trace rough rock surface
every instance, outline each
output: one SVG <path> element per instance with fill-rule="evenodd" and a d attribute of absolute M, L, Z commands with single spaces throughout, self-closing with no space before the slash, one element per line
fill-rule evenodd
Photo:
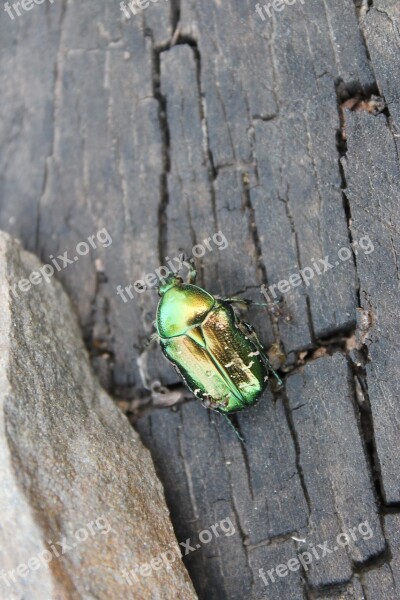
<path fill-rule="evenodd" d="M 167 549 L 178 547 L 169 518 L 162 487 L 156 476 L 150 455 L 128 422 L 94 378 L 71 305 L 60 284 L 53 279 L 47 283 L 42 279 L 25 292 L 12 286 L 22 278 L 27 278 L 42 267 L 37 259 L 6 234 L 0 233 L 0 470 L 2 485 L 0 491 L 0 509 L 2 525 L 0 529 L 0 595 L 1 599 L 58 600 L 82 598 L 144 599 L 197 598 L 177 551 L 162 558 Z M 128 581 L 121 571 L 134 569 L 137 564 L 143 570 Z M 145 567 L 154 558 L 154 568 Z M 166 568 L 173 555 L 173 564 Z"/>

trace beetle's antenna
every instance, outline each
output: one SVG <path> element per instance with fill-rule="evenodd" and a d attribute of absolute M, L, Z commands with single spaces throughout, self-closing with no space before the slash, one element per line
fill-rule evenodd
<path fill-rule="evenodd" d="M 186 266 L 187 258 L 187 256 L 183 251 L 180 256 L 181 261 L 181 265 L 179 270 L 178 272 L 178 276 L 181 271 L 184 265 Z"/>
<path fill-rule="evenodd" d="M 182 248 L 179 248 L 180 252 L 179 257 L 179 266 L 177 271 L 176 272 L 176 273 L 178 276 L 180 272 L 184 263 L 186 262 L 186 255 Z"/>
<path fill-rule="evenodd" d="M 221 413 L 225 418 L 228 422 L 230 426 L 234 431 L 240 442 L 241 442 L 244 444 L 246 443 L 244 438 L 243 437 L 236 428 L 229 418 L 226 413 Z"/>

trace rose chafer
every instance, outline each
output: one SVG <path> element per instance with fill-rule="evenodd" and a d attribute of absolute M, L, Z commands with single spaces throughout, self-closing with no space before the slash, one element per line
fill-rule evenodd
<path fill-rule="evenodd" d="M 237 304 L 250 303 L 251 301 L 238 298 L 219 299 L 195 284 L 196 280 L 196 272 L 192 264 L 188 284 L 175 273 L 169 275 L 159 289 L 160 299 L 157 310 L 156 323 L 158 341 L 166 358 L 172 363 L 188 387 L 196 397 L 202 400 L 204 405 L 225 414 L 233 413 L 255 404 L 267 386 L 269 371 L 281 382 L 278 376 L 274 371 L 263 347 L 251 326 L 239 319 L 233 307 Z"/>

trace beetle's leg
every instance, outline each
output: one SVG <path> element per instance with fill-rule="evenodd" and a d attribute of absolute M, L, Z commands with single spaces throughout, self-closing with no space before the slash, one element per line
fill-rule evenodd
<path fill-rule="evenodd" d="M 246 443 L 245 440 L 238 431 L 233 424 L 226 413 L 221 411 L 220 408 L 220 404 L 207 398 L 208 399 L 204 399 L 203 403 L 202 403 L 205 408 L 213 410 L 217 412 L 223 416 L 228 422 L 230 426 L 234 431 L 239 440 L 243 443 Z"/>
<path fill-rule="evenodd" d="M 195 267 L 194 259 L 192 258 L 186 258 L 186 255 L 183 251 L 179 256 L 180 265 L 176 274 L 179 275 L 183 265 L 187 266 L 188 268 L 188 279 L 187 283 L 191 284 L 195 284 L 197 275 L 197 271 Z"/>
<path fill-rule="evenodd" d="M 191 284 L 195 284 L 197 276 L 197 272 L 193 258 L 191 258 L 187 261 L 190 265 L 190 268 L 188 276 L 188 283 Z"/>
<path fill-rule="evenodd" d="M 260 355 L 274 376 L 280 387 L 283 383 L 282 380 L 274 369 L 267 354 L 256 333 L 253 327 L 247 323 L 238 320 L 237 325 L 241 330 L 253 343 L 256 347 L 260 354 Z"/>
<path fill-rule="evenodd" d="M 252 299 L 237 297 L 232 297 L 230 298 L 220 298 L 223 300 L 233 305 L 249 306 L 252 305 L 257 306 L 266 307 L 271 314 L 273 319 L 279 319 L 280 317 L 284 317 L 286 321 L 290 321 L 293 319 L 283 306 L 283 300 L 278 298 L 271 302 L 267 303 L 253 301 Z"/>
<path fill-rule="evenodd" d="M 226 413 L 221 410 L 221 404 L 226 406 L 228 403 L 228 396 L 223 400 L 219 401 L 212 399 L 209 395 L 205 395 L 202 403 L 205 408 L 214 410 L 223 416 L 228 422 L 230 426 L 235 432 L 239 440 L 243 443 L 245 443 L 245 440 L 238 431 Z"/>
<path fill-rule="evenodd" d="M 149 351 L 155 347 L 157 343 L 159 343 L 160 338 L 157 332 L 153 332 L 145 343 L 144 348 L 143 346 L 142 354 Z"/>
<path fill-rule="evenodd" d="M 221 406 L 227 406 L 228 402 L 228 396 L 224 399 L 218 400 L 211 398 L 208 394 L 204 394 L 202 400 L 202 404 L 205 408 L 213 410 L 220 412 Z"/>
<path fill-rule="evenodd" d="M 259 303 L 251 299 L 239 297 L 230 297 L 228 298 L 220 298 L 223 300 L 231 304 L 235 304 L 248 306 L 252 305 L 259 306 L 267 307 L 270 305 L 266 303 Z"/>
<path fill-rule="evenodd" d="M 142 383 L 145 389 L 151 389 L 150 377 L 148 373 L 147 360 L 148 355 L 152 348 L 154 348 L 159 341 L 159 337 L 157 333 L 153 333 L 148 340 L 145 345 L 141 353 L 137 359 L 137 363 Z"/>
<path fill-rule="evenodd" d="M 211 397 L 207 394 L 202 394 L 201 396 L 202 406 L 207 409 L 212 409 L 212 401 Z M 196 393 L 195 395 L 197 397 L 198 397 Z"/>
<path fill-rule="evenodd" d="M 243 437 L 236 428 L 226 413 L 221 413 L 225 418 L 226 419 L 230 426 L 234 431 L 236 435 L 241 442 L 245 444 L 246 443 L 244 438 Z"/>

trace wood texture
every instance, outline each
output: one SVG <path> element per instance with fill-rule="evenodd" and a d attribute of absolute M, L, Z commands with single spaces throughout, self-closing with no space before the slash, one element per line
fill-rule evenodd
<path fill-rule="evenodd" d="M 236 417 L 247 444 L 243 448 L 225 421 L 189 399 L 174 408 L 151 410 L 136 425 L 156 461 L 179 541 L 193 538 L 219 520 L 230 517 L 237 533 L 215 539 L 184 558 L 200 598 L 239 600 L 322 598 L 387 599 L 397 583 L 397 512 L 400 505 L 400 460 L 398 272 L 399 230 L 399 10 L 397 0 L 375 0 L 371 2 L 299 0 L 261 21 L 251 0 L 220 2 L 159 0 L 128 21 L 115 4 L 103 0 L 67 1 L 39 6 L 11 22 L 4 12 L 0 18 L 2 101 L 0 110 L 1 176 L 0 226 L 18 237 L 45 262 L 67 250 L 73 256 L 75 245 L 105 226 L 114 240 L 57 274 L 73 300 L 99 380 L 120 401 L 145 396 L 137 363 L 152 329 L 157 299 L 156 291 L 138 292 L 126 304 L 117 294 L 117 285 L 128 286 L 173 258 L 221 231 L 230 245 L 222 251 L 215 245 L 198 260 L 199 282 L 218 295 L 241 295 L 264 301 L 261 290 L 328 258 L 332 268 L 282 295 L 291 320 L 274 320 L 264 308 L 251 308 L 247 316 L 267 347 L 278 339 L 287 357 L 285 388 L 275 397 L 268 391 L 257 407 Z M 336 552 L 266 586 L 259 575 L 307 551 L 308 544 L 335 544 L 336 536 L 367 521 L 374 534 L 368 539 L 358 538 Z M 176 373 L 155 351 L 149 358 L 150 377 L 174 388 Z M 375 249 L 368 254 L 356 244 L 367 235 Z M 385 109 L 368 112 L 373 96 L 379 96 Z"/>

